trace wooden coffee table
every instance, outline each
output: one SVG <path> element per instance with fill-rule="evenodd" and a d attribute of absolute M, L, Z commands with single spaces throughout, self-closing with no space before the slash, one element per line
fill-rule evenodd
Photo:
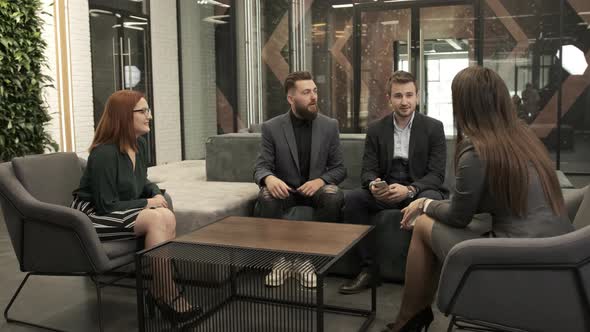
<path fill-rule="evenodd" d="M 372 286 L 370 309 L 364 310 L 328 305 L 324 303 L 324 283 L 328 270 L 360 240 L 372 230 L 373 226 L 242 217 L 227 217 L 200 229 L 154 248 L 140 252 L 137 256 L 138 272 L 138 310 L 140 331 L 165 329 L 170 327 L 198 331 L 325 331 L 324 316 L 326 312 L 365 317 L 359 331 L 365 331 L 374 320 L 376 309 L 376 287 Z M 166 261 L 172 261 L 174 278 L 188 301 L 203 308 L 203 313 L 194 319 L 179 326 L 172 326 L 161 317 L 150 317 L 144 305 L 144 291 L 146 284 L 151 282 L 151 266 L 166 266 Z M 265 276 L 274 271 L 284 283 L 277 287 L 265 286 Z M 312 273 L 317 279 L 317 288 L 308 288 L 308 281 L 313 278 Z"/>

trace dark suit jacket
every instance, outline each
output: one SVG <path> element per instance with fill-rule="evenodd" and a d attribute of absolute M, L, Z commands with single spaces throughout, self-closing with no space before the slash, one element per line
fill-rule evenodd
<path fill-rule="evenodd" d="M 419 113 L 415 113 L 410 135 L 409 150 L 409 167 L 410 175 L 413 180 L 412 184 L 419 192 L 429 189 L 441 191 L 444 195 L 449 191 L 443 186 L 446 164 L 446 142 L 442 122 Z M 389 174 L 394 150 L 394 134 L 393 113 L 369 126 L 366 137 L 361 176 L 361 183 L 364 188 L 368 188 L 369 183 L 376 178 L 384 179 Z"/>
<path fill-rule="evenodd" d="M 294 132 L 290 117 L 289 112 L 271 119 L 263 123 L 261 128 L 262 134 L 260 152 L 255 165 L 254 174 L 254 180 L 259 186 L 263 185 L 262 180 L 269 175 L 274 175 L 293 188 L 297 188 L 301 185 L 298 154 Z M 328 184 L 338 184 L 344 180 L 346 176 L 339 136 L 338 122 L 334 119 L 318 114 L 317 118 L 312 122 L 312 132 L 309 179 L 321 178 Z"/>

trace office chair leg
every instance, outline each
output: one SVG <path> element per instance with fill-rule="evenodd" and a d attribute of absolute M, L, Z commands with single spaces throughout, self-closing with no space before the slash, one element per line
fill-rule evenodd
<path fill-rule="evenodd" d="M 447 332 L 452 332 L 455 324 L 456 316 L 452 315 L 447 330 Z"/>
<path fill-rule="evenodd" d="M 8 313 L 11 307 L 18 296 L 24 285 L 30 276 L 32 274 L 28 272 L 17 289 L 4 311 L 4 316 L 7 322 L 11 322 L 15 321 L 8 317 Z"/>
<path fill-rule="evenodd" d="M 102 296 L 101 292 L 102 288 L 100 284 L 100 281 L 91 276 L 92 277 L 90 277 L 94 284 L 96 289 L 97 295 L 97 310 L 98 320 L 99 330 L 100 332 L 104 332 L 102 309 Z"/>
<path fill-rule="evenodd" d="M 482 321 L 474 320 L 470 319 L 466 319 L 462 317 L 453 316 L 449 325 L 448 332 L 452 331 L 454 327 L 458 328 L 461 331 L 487 332 L 526 332 L 525 330 L 503 326 L 497 324 L 489 323 Z"/>
<path fill-rule="evenodd" d="M 14 319 L 9 317 L 8 314 L 11 307 L 30 276 L 35 273 L 27 273 L 27 274 L 17 289 L 4 311 L 4 317 L 7 323 L 16 323 L 33 327 L 59 332 L 64 332 L 64 331 L 45 326 L 24 321 Z"/>

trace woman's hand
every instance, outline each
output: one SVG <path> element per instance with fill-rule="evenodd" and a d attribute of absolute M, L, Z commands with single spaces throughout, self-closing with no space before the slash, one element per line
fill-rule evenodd
<path fill-rule="evenodd" d="M 161 207 L 168 208 L 168 204 L 166 200 L 163 195 L 158 194 L 158 195 L 155 196 L 149 199 L 147 199 L 147 203 L 148 201 L 146 208 L 153 208 Z"/>
<path fill-rule="evenodd" d="M 419 215 L 423 213 L 424 206 L 426 198 L 419 198 L 410 203 L 407 207 L 400 211 L 404 214 L 400 223 L 400 228 L 409 230 L 413 228 L 413 222 Z"/>

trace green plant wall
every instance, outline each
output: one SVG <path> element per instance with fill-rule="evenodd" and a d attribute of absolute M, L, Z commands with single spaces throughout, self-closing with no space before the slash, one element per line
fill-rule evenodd
<path fill-rule="evenodd" d="M 57 146 L 45 130 L 44 125 L 50 120 L 42 94 L 42 88 L 50 86 L 50 78 L 42 74 L 42 68 L 45 64 L 44 52 L 46 44 L 41 35 L 42 25 L 40 0 L 0 0 L 0 161 L 7 161 L 16 156 L 31 154 L 43 153 L 46 148 L 57 150 Z"/>

